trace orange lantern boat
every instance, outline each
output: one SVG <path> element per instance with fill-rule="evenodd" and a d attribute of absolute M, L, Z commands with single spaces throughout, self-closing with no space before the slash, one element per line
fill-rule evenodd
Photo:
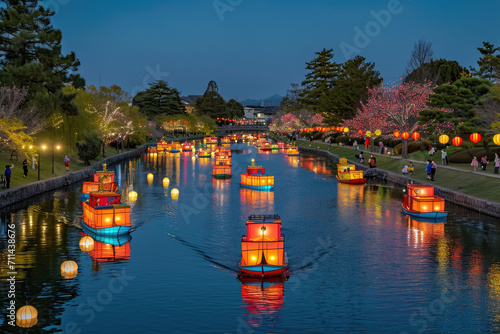
<path fill-rule="evenodd" d="M 288 277 L 288 260 L 284 248 L 284 237 L 281 233 L 281 219 L 279 215 L 274 214 L 272 215 L 251 215 L 246 223 L 247 234 L 242 237 L 241 245 L 242 249 L 242 256 L 239 264 L 240 276 L 257 277 L 263 278 L 274 277 Z"/>
<path fill-rule="evenodd" d="M 290 147 L 289 145 L 286 151 L 286 154 L 289 156 L 296 156 L 300 155 L 299 151 L 297 146 L 291 145 Z"/>
<path fill-rule="evenodd" d="M 206 151 L 202 149 L 200 149 L 198 153 L 198 157 L 201 158 L 211 158 L 211 156 L 210 152 Z"/>
<path fill-rule="evenodd" d="M 336 176 L 339 182 L 343 183 L 354 184 L 363 184 L 367 182 L 367 178 L 363 178 L 363 170 L 355 170 L 355 164 L 348 164 L 346 158 L 341 158 L 337 167 L 337 174 Z"/>
<path fill-rule="evenodd" d="M 215 153 L 216 160 L 214 165 L 212 167 L 212 174 L 214 178 L 221 179 L 227 179 L 231 178 L 231 151 L 223 149 L 219 149 L 219 151 Z"/>
<path fill-rule="evenodd" d="M 91 235 L 104 236 L 108 236 L 110 237 L 124 235 L 130 232 L 131 227 L 130 212 L 130 206 L 120 202 L 121 197 L 119 193 L 99 191 L 101 192 L 91 192 L 89 195 L 89 200 L 83 203 L 83 222 L 82 226 L 84 232 Z"/>
<path fill-rule="evenodd" d="M 170 146 L 167 141 L 166 142 L 163 138 L 157 142 L 156 147 L 156 152 L 159 153 L 164 153 L 169 151 L 170 147 Z M 153 151 L 150 152 L 154 153 Z"/>
<path fill-rule="evenodd" d="M 442 219 L 447 217 L 448 212 L 444 211 L 445 207 L 445 202 L 443 198 L 434 195 L 434 186 L 411 184 L 407 184 L 407 191 L 403 196 L 402 203 L 403 211 L 407 214 L 413 217 L 427 219 Z"/>
<path fill-rule="evenodd" d="M 116 192 L 118 188 L 117 182 L 115 180 L 115 175 L 114 171 L 107 171 L 107 165 L 103 164 L 103 171 L 97 171 L 94 175 L 94 180 L 91 182 L 84 182 L 82 188 L 82 193 L 78 195 L 81 202 L 87 201 L 89 197 L 89 193 L 94 192 L 101 190 L 111 192 Z"/>
<path fill-rule="evenodd" d="M 272 142 L 267 141 L 262 143 L 260 149 L 263 151 L 268 151 L 272 150 L 271 143 Z"/>
<path fill-rule="evenodd" d="M 181 152 L 182 148 L 182 145 L 178 142 L 172 142 L 169 147 L 170 147 L 170 152 L 173 153 L 177 153 Z"/>
<path fill-rule="evenodd" d="M 240 184 L 242 187 L 259 190 L 274 190 L 274 176 L 265 173 L 265 169 L 261 166 L 255 166 L 253 158 L 252 160 L 252 165 L 247 167 L 246 174 L 241 174 L 241 180 Z"/>

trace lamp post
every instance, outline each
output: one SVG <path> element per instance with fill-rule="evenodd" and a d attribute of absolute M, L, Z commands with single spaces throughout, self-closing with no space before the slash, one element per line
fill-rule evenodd
<path fill-rule="evenodd" d="M 52 166 L 51 168 L 52 174 L 56 174 L 54 172 L 54 161 L 55 149 L 60 150 L 61 148 L 61 146 L 59 145 L 52 145 L 51 151 L 52 159 Z"/>

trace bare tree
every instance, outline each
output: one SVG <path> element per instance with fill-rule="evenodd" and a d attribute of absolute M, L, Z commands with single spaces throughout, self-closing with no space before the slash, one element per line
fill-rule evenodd
<path fill-rule="evenodd" d="M 29 135 L 33 135 L 45 129 L 48 125 L 45 119 L 41 113 L 37 113 L 35 108 L 32 106 L 24 106 L 25 98 L 28 93 L 28 88 L 26 87 L 21 88 L 13 86 L 15 87 L 0 87 L 0 118 L 12 119 L 16 118 L 20 120 L 26 128 L 24 132 Z"/>
<path fill-rule="evenodd" d="M 415 70 L 419 68 L 424 64 L 429 63 L 432 59 L 433 52 L 432 49 L 432 42 L 427 42 L 421 39 L 415 43 L 413 49 L 411 53 L 410 59 L 407 64 L 405 71 L 406 71 L 406 76 L 413 72 Z"/>

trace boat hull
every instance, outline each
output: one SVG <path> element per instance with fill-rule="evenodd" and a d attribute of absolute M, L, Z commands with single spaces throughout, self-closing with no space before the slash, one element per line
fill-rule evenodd
<path fill-rule="evenodd" d="M 230 179 L 232 176 L 228 174 L 214 174 L 213 177 L 217 179 Z"/>
<path fill-rule="evenodd" d="M 123 236 L 129 234 L 131 229 L 131 226 L 116 226 L 104 228 L 98 228 L 100 229 L 90 227 L 86 223 L 82 221 L 82 227 L 84 232 L 88 234 L 93 235 L 104 237 L 112 237 Z"/>
<path fill-rule="evenodd" d="M 288 271 L 288 266 L 283 266 L 261 265 L 254 266 L 239 266 L 240 275 L 244 276 L 253 277 L 266 278 L 271 277 L 282 276 Z"/>
<path fill-rule="evenodd" d="M 409 210 L 405 207 L 403 203 L 402 202 L 402 207 L 404 212 L 409 215 L 413 217 L 424 219 L 431 219 L 436 220 L 446 218 L 448 214 L 449 213 L 444 211 L 432 212 L 417 212 Z"/>
<path fill-rule="evenodd" d="M 176 149 L 172 149 L 171 148 L 170 153 L 178 153 L 181 151 Z"/>
<path fill-rule="evenodd" d="M 301 154 L 299 153 L 287 153 L 288 156 L 298 156 Z"/>
<path fill-rule="evenodd" d="M 256 190 L 269 191 L 274 189 L 274 185 L 257 186 L 253 186 L 240 183 L 241 188 L 242 187 Z"/>
<path fill-rule="evenodd" d="M 337 179 L 340 183 L 353 184 L 363 184 L 367 182 L 367 179 L 365 178 L 358 179 L 344 180 L 340 179 L 337 175 L 336 177 Z"/>

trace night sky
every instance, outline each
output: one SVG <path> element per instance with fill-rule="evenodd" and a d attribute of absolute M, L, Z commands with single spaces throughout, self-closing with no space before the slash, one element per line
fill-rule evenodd
<path fill-rule="evenodd" d="M 180 90 L 182 95 L 203 94 L 209 81 L 215 80 L 224 99 L 265 98 L 274 94 L 284 95 L 292 82 L 299 83 L 305 78 L 305 62 L 312 60 L 317 52 L 324 48 L 333 48 L 335 62 L 341 62 L 358 54 L 375 63 L 386 83 L 397 81 L 402 75 L 414 43 L 420 39 L 433 42 L 434 58 L 457 60 L 463 67 L 475 66 L 480 54 L 476 49 L 484 40 L 500 46 L 498 22 L 500 11 L 500 0 L 469 1 L 457 0 L 422 1 L 402 0 L 377 1 L 371 0 L 345 1 L 323 0 L 300 1 L 288 0 L 144 0 L 44 0 L 44 4 L 57 11 L 52 24 L 63 32 L 63 44 L 65 52 L 73 50 L 81 61 L 80 71 L 90 85 L 117 85 L 132 93 L 143 90 L 154 80 L 162 79 Z"/>

